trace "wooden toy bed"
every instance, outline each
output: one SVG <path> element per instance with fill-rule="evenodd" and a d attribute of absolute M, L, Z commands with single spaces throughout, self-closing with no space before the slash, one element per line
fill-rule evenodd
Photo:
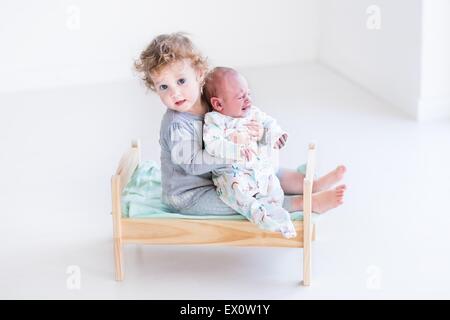
<path fill-rule="evenodd" d="M 303 248 L 303 285 L 309 286 L 311 279 L 311 243 L 316 237 L 316 229 L 311 219 L 312 188 L 315 165 L 315 145 L 310 143 L 308 151 L 306 175 L 303 184 L 304 217 L 303 221 L 293 221 L 298 234 L 296 238 L 288 239 L 283 238 L 279 233 L 263 231 L 249 221 L 176 219 L 142 219 L 122 217 L 121 202 L 121 194 L 140 162 L 140 146 L 139 141 L 133 141 L 129 150 L 122 156 L 116 172 L 112 177 L 112 210 L 115 265 L 115 278 L 118 282 L 124 279 L 122 248 L 124 244 L 191 245 L 239 246 L 280 247 Z"/>

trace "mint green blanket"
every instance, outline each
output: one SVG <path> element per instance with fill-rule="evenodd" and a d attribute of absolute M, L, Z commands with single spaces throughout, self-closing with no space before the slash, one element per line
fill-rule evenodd
<path fill-rule="evenodd" d="M 140 164 L 133 174 L 129 182 L 122 192 L 122 216 L 129 218 L 151 218 L 178 219 L 182 218 L 186 219 L 231 220 L 245 220 L 247 219 L 238 213 L 231 215 L 211 215 L 206 212 L 202 215 L 188 215 L 181 212 L 176 212 L 161 202 L 161 176 L 160 169 L 154 161 L 145 161 Z M 294 220 L 303 220 L 303 212 L 292 212 L 290 217 Z M 313 223 L 319 217 L 316 213 L 312 215 Z M 301 166 L 298 171 L 305 170 Z"/>

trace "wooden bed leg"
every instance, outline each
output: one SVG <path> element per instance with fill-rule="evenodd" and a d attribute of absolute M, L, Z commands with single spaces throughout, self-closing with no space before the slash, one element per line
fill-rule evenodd
<path fill-rule="evenodd" d="M 312 241 L 313 227 L 311 222 L 312 208 L 312 191 L 314 174 L 315 166 L 315 154 L 316 148 L 314 143 L 309 145 L 306 173 L 303 183 L 303 226 L 303 286 L 309 286 L 311 282 L 311 247 Z"/>
<path fill-rule="evenodd" d="M 114 175 L 111 182 L 112 188 L 112 208 L 113 230 L 113 244 L 115 264 L 115 281 L 122 281 L 124 277 L 123 273 L 122 244 L 121 219 L 121 214 L 120 191 L 120 176 Z"/>
<path fill-rule="evenodd" d="M 122 281 L 124 277 L 123 275 L 122 250 L 122 244 L 120 240 L 121 239 L 114 239 L 114 247 L 115 267 L 115 280 L 118 281 Z"/>
<path fill-rule="evenodd" d="M 303 244 L 303 286 L 309 286 L 311 281 L 311 231 L 312 231 L 310 218 L 311 214 L 311 195 L 310 193 L 312 189 L 311 181 L 305 179 L 304 184 L 304 214 L 303 223 L 304 227 Z"/>

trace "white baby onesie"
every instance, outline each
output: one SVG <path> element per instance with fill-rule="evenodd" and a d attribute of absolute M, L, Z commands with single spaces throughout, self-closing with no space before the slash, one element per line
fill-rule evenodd
<path fill-rule="evenodd" d="M 213 182 L 217 188 L 217 192 L 222 201 L 245 217 L 265 230 L 281 232 L 284 237 L 288 238 L 295 237 L 296 233 L 288 212 L 282 208 L 284 193 L 276 176 L 272 164 L 267 155 L 262 150 L 259 144 L 268 144 L 271 149 L 285 132 L 278 126 L 275 120 L 253 105 L 244 118 L 234 118 L 215 111 L 206 114 L 203 135 L 206 151 L 212 155 L 226 160 L 231 164 L 224 168 L 213 171 Z M 264 128 L 264 135 L 259 143 L 254 140 L 244 143 L 233 143 L 232 136 L 236 133 L 249 133 L 246 126 L 253 118 L 262 124 Z M 247 161 L 242 153 L 242 149 L 251 149 L 253 153 L 252 159 Z"/>

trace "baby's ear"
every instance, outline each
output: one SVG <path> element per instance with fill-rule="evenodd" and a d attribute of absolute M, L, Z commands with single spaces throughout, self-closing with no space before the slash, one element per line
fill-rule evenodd
<path fill-rule="evenodd" d="M 220 112 L 224 109 L 223 108 L 221 104 L 220 99 L 216 97 L 212 97 L 210 100 L 210 103 L 214 110 L 216 110 L 216 111 Z"/>

